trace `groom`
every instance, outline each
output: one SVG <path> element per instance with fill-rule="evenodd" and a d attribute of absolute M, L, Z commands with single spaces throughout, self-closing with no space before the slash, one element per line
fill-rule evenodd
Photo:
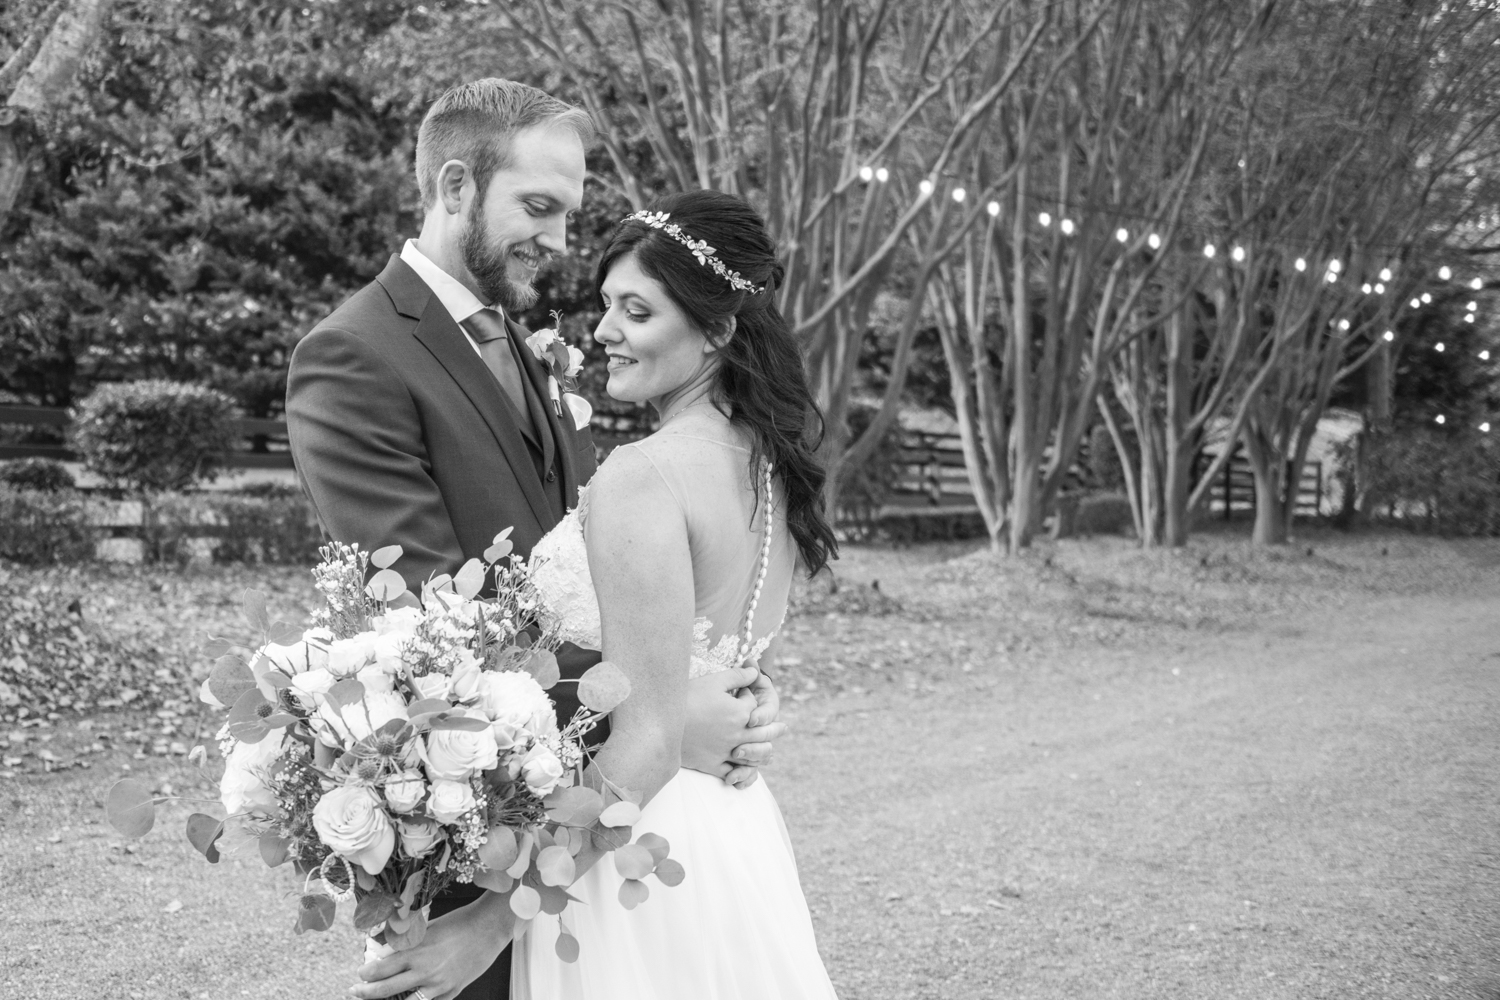
<path fill-rule="evenodd" d="M 547 373 L 523 343 L 527 332 L 512 318 L 537 300 L 534 280 L 543 263 L 565 251 L 567 218 L 581 206 L 591 122 L 585 113 L 536 89 L 506 80 L 485 79 L 451 89 L 430 108 L 417 135 L 416 172 L 425 215 L 420 235 L 403 246 L 374 282 L 354 294 L 298 344 L 290 363 L 286 409 L 291 448 L 299 475 L 329 535 L 368 550 L 395 543 L 404 550 L 395 567 L 414 589 L 433 574 L 454 572 L 508 526 L 517 552 L 524 556 L 572 505 L 597 466 L 585 402 L 575 397 L 555 406 L 548 394 Z M 774 689 L 761 679 L 753 696 L 734 689 L 751 675 L 730 671 L 695 680 L 689 693 L 683 762 L 737 780 L 753 779 L 754 766 L 769 757 L 777 704 Z M 428 936 L 458 969 L 451 977 L 469 984 L 458 1000 L 501 1000 L 508 996 L 510 954 L 485 947 L 480 914 L 496 912 L 495 896 L 463 884 L 432 903 L 433 921 Z M 558 656 L 564 677 L 576 677 L 600 659 L 597 652 L 567 646 Z M 553 689 L 562 721 L 573 716 L 575 684 Z M 360 989 L 370 996 L 388 996 L 381 983 Z"/>

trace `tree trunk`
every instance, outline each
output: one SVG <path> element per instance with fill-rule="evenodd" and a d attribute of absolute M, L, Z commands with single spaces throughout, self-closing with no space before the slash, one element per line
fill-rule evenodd
<path fill-rule="evenodd" d="M 19 197 L 29 168 L 31 144 L 30 117 L 17 108 L 0 108 L 0 226 L 2 226 Z"/>
<path fill-rule="evenodd" d="M 1278 545 L 1287 543 L 1289 537 L 1288 524 L 1285 514 L 1284 496 L 1286 468 L 1277 450 L 1257 446 L 1247 434 L 1246 451 L 1253 473 L 1255 500 L 1255 516 L 1252 540 L 1253 545 Z"/>
<path fill-rule="evenodd" d="M 1191 526 L 1191 512 L 1188 504 L 1191 484 L 1192 466 L 1195 449 L 1173 439 L 1167 446 L 1167 462 L 1163 487 L 1165 514 L 1165 523 L 1162 542 L 1166 546 L 1180 548 L 1186 544 Z"/>
<path fill-rule="evenodd" d="M 1015 554 L 1028 547 L 1039 531 L 1041 518 L 1040 471 L 1038 456 L 1029 455 L 1018 455 L 1012 503 L 1009 546 L 1011 554 Z"/>

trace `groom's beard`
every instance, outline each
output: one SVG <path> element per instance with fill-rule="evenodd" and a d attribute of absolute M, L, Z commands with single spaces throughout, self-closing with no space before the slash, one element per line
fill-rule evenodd
<path fill-rule="evenodd" d="M 461 239 L 460 249 L 464 265 L 475 280 L 488 304 L 498 304 L 510 315 L 528 310 L 537 301 L 539 294 L 533 283 L 529 280 L 523 285 L 514 281 L 508 273 L 512 247 L 508 245 L 492 246 L 486 221 L 481 210 L 482 198 L 476 198 L 470 212 L 468 224 Z"/>

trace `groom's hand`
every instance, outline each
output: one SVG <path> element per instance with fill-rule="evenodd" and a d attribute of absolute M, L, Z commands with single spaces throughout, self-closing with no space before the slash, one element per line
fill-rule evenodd
<path fill-rule="evenodd" d="M 786 726 L 775 721 L 751 727 L 752 717 L 763 707 L 754 686 L 761 675 L 755 667 L 743 667 L 711 673 L 691 680 L 687 686 L 682 753 L 682 766 L 727 779 L 737 769 L 750 775 L 741 774 L 740 784 L 753 783 L 755 767 L 769 758 L 770 743 L 785 734 Z M 736 754 L 747 750 L 743 764 L 737 767 Z"/>
<path fill-rule="evenodd" d="M 420 988 L 429 1000 L 453 1000 L 465 986 L 477 979 L 488 969 L 515 932 L 515 919 L 506 897 L 487 891 L 482 897 L 431 922 L 421 943 L 414 947 L 365 964 L 357 971 L 364 983 L 350 987 L 349 994 L 361 1000 L 371 1000 L 401 995 Z"/>
<path fill-rule="evenodd" d="M 777 723 L 780 705 L 779 695 L 770 677 L 763 672 L 757 672 L 755 682 L 740 692 L 741 698 L 747 692 L 754 697 L 755 705 L 747 724 L 751 732 L 763 732 L 773 727 L 778 730 L 777 739 L 787 731 L 786 724 Z M 747 740 L 732 751 L 730 763 L 734 765 L 724 777 L 725 782 L 740 788 L 750 787 L 758 777 L 759 768 L 770 763 L 773 751 L 772 743 L 768 740 L 758 742 L 750 740 L 746 733 Z"/>

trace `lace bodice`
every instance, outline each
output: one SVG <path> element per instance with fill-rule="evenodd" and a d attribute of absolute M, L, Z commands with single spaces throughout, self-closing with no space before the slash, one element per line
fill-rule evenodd
<path fill-rule="evenodd" d="M 748 476 L 725 483 L 726 473 L 749 456 L 745 451 L 707 438 L 687 438 L 688 468 L 680 468 L 683 435 L 658 435 L 630 447 L 642 448 L 677 497 L 689 525 L 697 611 L 689 676 L 695 677 L 736 666 L 740 662 L 741 624 L 759 569 L 765 517 L 757 517 L 756 531 L 747 529 L 749 511 L 755 508 L 754 490 L 744 490 Z M 532 553 L 533 575 L 551 623 L 559 625 L 563 640 L 588 648 L 602 648 L 600 613 L 589 568 L 584 534 L 589 505 L 588 488 L 579 490 L 579 504 L 536 544 Z M 758 659 L 768 649 L 784 617 L 794 555 L 783 522 L 773 525 L 771 559 L 747 659 Z M 718 451 L 732 449 L 727 466 L 710 470 L 719 474 L 705 477 L 704 462 L 691 460 L 692 453 L 703 459 L 702 443 L 719 445 Z M 727 511 L 724 496 L 704 497 L 701 493 L 723 492 L 732 485 L 749 494 Z M 748 516 L 736 526 L 732 509 L 742 508 Z M 708 454 L 710 466 L 725 466 L 721 458 Z M 705 519 L 702 514 L 715 509 L 719 514 Z M 744 534 L 746 538 L 724 536 Z"/>

